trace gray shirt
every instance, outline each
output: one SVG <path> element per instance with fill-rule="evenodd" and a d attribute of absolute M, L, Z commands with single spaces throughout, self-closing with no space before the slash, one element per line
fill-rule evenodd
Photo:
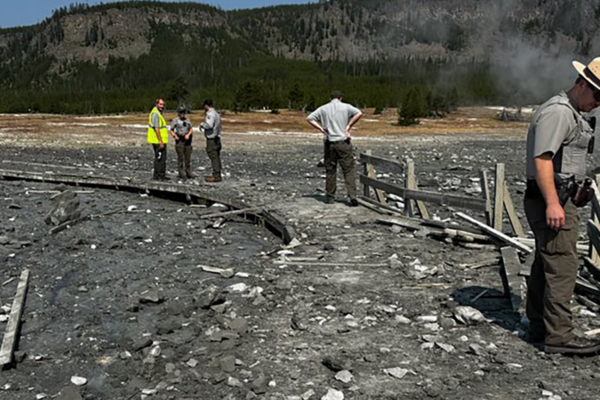
<path fill-rule="evenodd" d="M 349 122 L 354 116 L 360 113 L 361 111 L 349 104 L 344 103 L 337 99 L 333 99 L 331 102 L 320 107 L 308 116 L 309 120 L 317 121 L 322 125 L 326 132 L 326 140 L 333 142 L 345 140 L 347 138 L 345 132 Z"/>
<path fill-rule="evenodd" d="M 187 118 L 183 118 L 177 117 L 172 121 L 171 128 L 175 133 L 180 140 L 184 138 L 193 128 L 191 121 Z M 191 136 L 189 140 L 184 142 L 187 144 L 191 143 Z"/>
<path fill-rule="evenodd" d="M 539 157 L 545 153 L 551 153 L 553 158 L 554 170 L 565 178 L 573 175 L 581 177 L 586 175 L 586 165 L 585 160 L 590 140 L 592 136 L 592 130 L 589 124 L 571 104 L 565 92 L 562 92 L 558 95 L 553 97 L 541 106 L 535 114 L 529 129 L 527 140 L 527 168 L 526 173 L 528 179 L 535 179 L 537 174 L 535 163 L 535 158 Z"/>
<path fill-rule="evenodd" d="M 221 117 L 213 107 L 207 111 L 206 115 L 205 122 L 201 123 L 201 128 L 202 128 L 207 139 L 211 139 L 220 138 L 222 130 Z"/>
<path fill-rule="evenodd" d="M 161 128 L 160 117 L 159 115 L 160 111 L 159 109 L 159 113 L 156 113 L 152 114 L 152 127 L 156 129 L 158 128 L 159 129 Z"/>

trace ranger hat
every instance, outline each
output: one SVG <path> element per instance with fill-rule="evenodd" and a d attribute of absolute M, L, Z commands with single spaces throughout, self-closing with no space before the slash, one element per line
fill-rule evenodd
<path fill-rule="evenodd" d="M 579 74 L 588 82 L 593 85 L 594 89 L 600 90 L 600 56 L 592 60 L 587 66 L 577 61 L 573 61 L 572 64 Z"/>
<path fill-rule="evenodd" d="M 178 109 L 178 114 L 183 114 L 187 113 L 187 111 L 186 107 L 182 106 L 181 105 Z"/>

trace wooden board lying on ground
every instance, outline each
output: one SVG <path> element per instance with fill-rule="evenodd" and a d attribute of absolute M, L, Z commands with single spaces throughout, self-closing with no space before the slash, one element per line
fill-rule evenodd
<path fill-rule="evenodd" d="M 207 214 L 200 216 L 200 219 L 208 219 L 222 217 L 227 216 L 231 216 L 248 213 L 251 212 L 255 212 L 260 210 L 260 208 L 244 208 L 246 209 L 237 210 L 222 212 L 217 213 Z"/>
<path fill-rule="evenodd" d="M 522 302 L 521 287 L 521 283 L 522 279 L 519 275 L 521 269 L 521 265 L 518 254 L 516 249 L 512 247 L 504 247 L 501 249 L 502 259 L 502 263 L 501 274 L 503 282 L 505 294 L 510 300 L 513 311 L 518 311 Z"/>
<path fill-rule="evenodd" d="M 11 363 L 13 359 L 13 355 L 17 341 L 17 336 L 23 311 L 28 285 L 30 270 L 24 270 L 21 275 L 13 302 L 9 319 L 0 351 L 0 366 Z"/>
<path fill-rule="evenodd" d="M 500 240 L 528 254 L 532 252 L 533 250 L 527 246 L 526 246 L 502 233 L 471 217 L 463 213 L 459 212 L 455 215 L 479 227 L 487 233 Z"/>
<path fill-rule="evenodd" d="M 476 211 L 485 211 L 486 207 L 486 201 L 480 198 L 473 198 L 450 195 L 439 193 L 408 189 L 370 178 L 361 174 L 359 174 L 360 183 L 368 185 L 374 188 L 378 188 L 388 193 L 392 193 L 405 199 L 419 200 L 442 205 L 460 207 L 470 209 Z"/>

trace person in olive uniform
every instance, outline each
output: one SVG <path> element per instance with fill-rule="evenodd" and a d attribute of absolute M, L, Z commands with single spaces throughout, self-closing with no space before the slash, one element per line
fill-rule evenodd
<path fill-rule="evenodd" d="M 193 131 L 193 127 L 191 121 L 186 116 L 186 111 L 185 107 L 180 107 L 178 110 L 178 117 L 173 120 L 171 126 L 171 133 L 176 143 L 176 150 L 178 158 L 178 173 L 180 179 L 191 179 L 195 177 L 191 171 L 191 157 L 193 149 L 192 145 Z"/>
<path fill-rule="evenodd" d="M 326 172 L 326 202 L 330 204 L 334 203 L 337 183 L 337 164 L 340 164 L 344 177 L 346 187 L 351 206 L 358 206 L 356 183 L 356 171 L 354 154 L 350 135 L 350 131 L 363 115 L 361 111 L 349 104 L 342 102 L 343 94 L 339 91 L 334 91 L 331 96 L 332 101 L 320 107 L 308 116 L 307 120 L 309 124 L 318 129 L 324 136 L 324 156 Z"/>
<path fill-rule="evenodd" d="M 600 352 L 600 342 L 576 336 L 573 331 L 570 303 L 575 286 L 578 267 L 576 243 L 578 238 L 579 214 L 576 207 L 568 196 L 563 196 L 565 183 L 570 179 L 583 179 L 586 173 L 586 155 L 593 150 L 592 129 L 582 114 L 589 112 L 600 105 L 600 58 L 596 58 L 587 66 L 574 60 L 573 65 L 579 74 L 572 88 L 551 98 L 539 108 L 533 117 L 527 136 L 527 188 L 524 201 L 526 215 L 536 241 L 535 257 L 528 282 L 526 311 L 530 322 L 528 338 L 530 342 L 543 344 L 546 353 L 576 354 L 585 355 Z"/>

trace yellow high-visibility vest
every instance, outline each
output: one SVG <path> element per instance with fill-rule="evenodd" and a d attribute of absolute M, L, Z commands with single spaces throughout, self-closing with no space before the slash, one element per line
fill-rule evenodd
<path fill-rule="evenodd" d="M 153 126 L 152 122 L 152 118 L 155 113 L 159 114 L 160 121 L 160 125 L 159 129 L 162 139 L 163 143 L 168 143 L 169 132 L 166 121 L 160 111 L 155 107 L 151 112 L 149 116 L 149 121 L 148 134 L 147 139 L 149 144 L 159 144 L 160 142 L 157 136 L 156 131 Z"/>

